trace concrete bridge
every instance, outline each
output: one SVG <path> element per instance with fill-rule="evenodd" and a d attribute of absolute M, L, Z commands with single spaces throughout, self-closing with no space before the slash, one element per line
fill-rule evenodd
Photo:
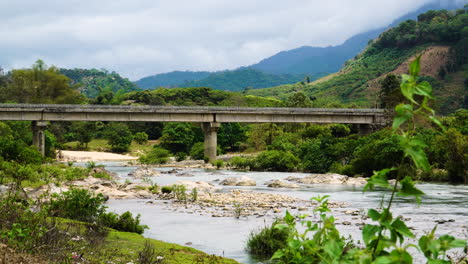
<path fill-rule="evenodd" d="M 336 123 L 351 124 L 359 124 L 361 132 L 367 133 L 373 128 L 385 125 L 384 110 L 380 109 L 351 109 L 341 108 L 337 109 L 327 108 L 262 108 L 240 107 L 202 107 L 170 106 L 122 106 L 100 105 L 74 105 L 44 104 L 0 104 L 0 120 L 33 121 L 33 142 L 44 155 L 45 138 L 44 131 L 49 121 L 106 121 L 135 122 L 139 121 L 150 122 L 190 122 L 201 123 L 205 138 L 205 155 L 212 160 L 216 159 L 217 131 L 221 123 L 239 122 L 246 123 L 305 123 L 328 124 Z"/>

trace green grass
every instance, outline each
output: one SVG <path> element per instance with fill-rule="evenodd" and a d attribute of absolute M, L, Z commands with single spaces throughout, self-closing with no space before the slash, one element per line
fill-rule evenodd
<path fill-rule="evenodd" d="M 165 261 L 164 263 L 184 264 L 201 263 L 218 263 L 220 264 L 239 263 L 231 259 L 217 257 L 217 261 L 210 262 L 214 257 L 203 252 L 192 248 L 152 239 L 148 239 L 138 234 L 125 232 L 111 231 L 108 235 L 104 242 L 104 250 L 113 251 L 115 252 L 117 257 L 124 263 L 127 263 L 124 261 L 134 261 L 139 253 L 143 248 L 146 240 L 150 241 L 155 247 L 155 252 L 159 255 L 164 257 Z"/>

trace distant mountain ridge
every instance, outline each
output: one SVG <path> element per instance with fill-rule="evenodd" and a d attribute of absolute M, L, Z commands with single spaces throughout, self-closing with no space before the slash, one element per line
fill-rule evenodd
<path fill-rule="evenodd" d="M 317 47 L 305 46 L 287 51 L 283 51 L 279 53 L 250 66 L 228 71 L 208 72 L 177 71 L 149 76 L 136 81 L 135 84 L 144 89 L 150 89 L 160 87 L 190 87 L 205 86 L 220 90 L 238 91 L 250 86 L 255 89 L 293 83 L 303 80 L 305 76 L 309 76 L 311 81 L 327 74 L 339 71 L 345 62 L 353 58 L 363 50 L 371 40 L 376 38 L 389 27 L 396 26 L 401 22 L 410 19 L 415 19 L 417 15 L 432 9 L 436 10 L 441 8 L 452 9 L 462 6 L 454 1 L 442 2 L 428 4 L 417 10 L 409 13 L 397 19 L 388 26 L 358 34 L 350 38 L 340 45 L 325 47 Z M 257 80 L 251 77 L 256 76 Z"/>
<path fill-rule="evenodd" d="M 319 47 L 305 46 L 287 51 L 283 51 L 263 60 L 256 64 L 251 65 L 250 67 L 274 74 L 313 74 L 319 72 L 328 72 L 330 73 L 338 71 L 346 61 L 353 58 L 365 48 L 369 42 L 377 37 L 388 28 L 396 26 L 400 23 L 409 19 L 415 19 L 417 15 L 425 12 L 429 10 L 450 9 L 455 9 L 462 6 L 453 1 L 428 4 L 397 19 L 388 26 L 358 34 L 350 38 L 340 45 L 325 47 Z"/>

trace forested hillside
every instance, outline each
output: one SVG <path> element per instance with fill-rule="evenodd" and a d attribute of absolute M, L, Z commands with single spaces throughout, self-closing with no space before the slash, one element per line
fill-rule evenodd
<path fill-rule="evenodd" d="M 435 87 L 435 94 L 439 95 L 438 102 L 440 109 L 449 112 L 461 107 L 466 107 L 465 97 L 468 74 L 467 68 L 468 58 L 468 14 L 466 9 L 460 9 L 452 12 L 445 10 L 427 12 L 418 16 L 417 21 L 411 20 L 406 21 L 383 33 L 373 42 L 369 44 L 365 51 L 346 63 L 345 67 L 339 72 L 310 83 L 300 83 L 250 91 L 249 94 L 261 96 L 273 96 L 284 100 L 297 91 L 302 91 L 309 96 L 317 98 L 315 106 L 325 106 L 331 102 L 346 103 L 351 103 L 362 106 L 379 106 L 380 83 L 390 73 L 398 74 L 406 71 L 408 62 L 417 55 L 423 55 L 421 63 L 426 68 L 420 73 Z M 449 108 L 448 103 L 457 105 Z M 455 101 L 449 102 L 448 97 Z"/>
<path fill-rule="evenodd" d="M 212 73 L 205 71 L 196 72 L 190 71 L 173 71 L 173 72 L 158 74 L 146 77 L 139 80 L 134 83 L 142 89 L 152 89 L 162 87 L 170 88 L 171 87 L 176 87 L 185 82 L 190 81 L 196 81 L 207 77 Z"/>
<path fill-rule="evenodd" d="M 66 76 L 71 79 L 71 85 L 78 85 L 80 92 L 88 97 L 93 98 L 104 92 L 111 92 L 116 93 L 120 90 L 126 92 L 135 91 L 139 89 L 136 85 L 131 82 L 126 78 L 121 77 L 118 73 L 114 72 L 108 72 L 107 70 L 87 69 L 60 69 L 60 72 Z"/>
<path fill-rule="evenodd" d="M 297 82 L 304 79 L 305 75 L 275 74 L 268 74 L 259 70 L 248 68 L 240 68 L 235 70 L 218 72 L 210 74 L 208 77 L 197 81 L 189 81 L 180 85 L 180 87 L 210 87 L 217 90 L 236 91 L 242 91 L 248 87 L 255 89 L 269 87 L 284 84 Z M 314 75 L 308 78 L 314 78 Z"/>

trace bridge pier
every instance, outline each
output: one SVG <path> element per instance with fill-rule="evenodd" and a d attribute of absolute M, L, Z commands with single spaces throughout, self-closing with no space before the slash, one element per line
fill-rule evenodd
<path fill-rule="evenodd" d="M 33 140 L 33 145 L 37 147 L 42 156 L 45 156 L 45 130 L 47 126 L 47 122 L 43 121 L 34 121 L 32 122 Z"/>
<path fill-rule="evenodd" d="M 202 123 L 202 128 L 204 135 L 204 156 L 209 158 L 209 161 L 213 161 L 216 160 L 217 152 L 217 132 L 220 126 L 220 123 L 214 122 L 206 122 Z"/>

